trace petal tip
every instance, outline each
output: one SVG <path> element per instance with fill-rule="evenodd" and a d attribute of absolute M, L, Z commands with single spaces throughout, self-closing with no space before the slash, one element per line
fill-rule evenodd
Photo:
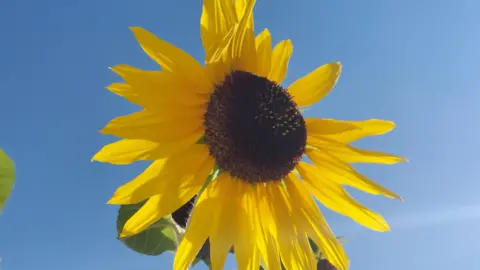
<path fill-rule="evenodd" d="M 383 232 L 389 232 L 391 229 L 388 223 L 384 220 L 381 225 L 382 225 L 382 227 L 380 231 Z"/>
<path fill-rule="evenodd" d="M 384 223 L 378 224 L 378 226 L 372 227 L 368 227 L 368 226 L 366 227 L 374 231 L 383 233 L 385 232 L 389 232 L 391 230 L 389 226 L 385 221 Z"/>
<path fill-rule="evenodd" d="M 118 199 L 114 196 L 108 200 L 107 203 L 107 204 L 114 205 L 119 204 L 118 201 Z"/>
<path fill-rule="evenodd" d="M 121 238 L 127 238 L 138 234 L 142 231 L 138 231 L 135 227 L 128 223 L 131 221 L 131 217 L 125 224 L 119 236 Z"/>
<path fill-rule="evenodd" d="M 403 202 L 405 200 L 402 198 L 403 197 L 395 193 L 389 191 L 388 194 L 383 194 L 385 197 L 393 199 L 396 199 Z"/>
<path fill-rule="evenodd" d="M 396 127 L 396 123 L 394 121 L 388 120 L 380 120 L 382 121 L 386 124 L 390 125 L 392 128 L 392 129 Z"/>
<path fill-rule="evenodd" d="M 123 76 L 121 75 L 125 73 L 121 71 L 125 69 L 125 65 L 119 64 L 120 65 L 111 66 L 113 67 L 109 67 L 107 68 L 116 74 L 121 76 Z"/>
<path fill-rule="evenodd" d="M 109 134 L 108 131 L 108 127 L 107 126 L 103 128 L 98 131 L 99 133 L 105 135 Z"/>
<path fill-rule="evenodd" d="M 90 161 L 93 162 L 102 162 L 101 155 L 102 150 L 101 152 L 101 150 L 99 151 L 95 154 L 94 155 L 91 159 Z"/>
<path fill-rule="evenodd" d="M 126 232 L 125 227 L 120 234 L 119 237 L 121 239 L 127 238 L 133 235 L 135 234 L 129 231 L 127 231 Z"/>
<path fill-rule="evenodd" d="M 140 31 L 145 30 L 141 27 L 137 26 L 130 26 L 127 28 L 133 32 L 138 31 Z"/>

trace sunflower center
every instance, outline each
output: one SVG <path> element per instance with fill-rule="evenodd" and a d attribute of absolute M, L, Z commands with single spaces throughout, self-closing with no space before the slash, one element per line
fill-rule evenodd
<path fill-rule="evenodd" d="M 210 153 L 216 160 L 218 166 L 225 171 L 229 172 L 232 177 L 236 177 L 249 182 L 263 182 L 280 180 L 292 171 L 303 155 L 306 144 L 306 131 L 305 122 L 296 105 L 286 90 L 277 84 L 265 78 L 243 71 L 234 71 L 227 76 L 222 84 L 217 86 L 211 96 L 205 115 L 205 142 L 209 147 Z"/>

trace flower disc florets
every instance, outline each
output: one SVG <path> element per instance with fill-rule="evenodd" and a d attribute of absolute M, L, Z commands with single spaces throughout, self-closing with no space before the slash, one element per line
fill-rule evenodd
<path fill-rule="evenodd" d="M 210 153 L 215 159 L 219 167 L 233 176 L 249 182 L 264 182 L 280 180 L 293 170 L 304 154 L 306 143 L 306 131 L 305 122 L 293 99 L 283 87 L 265 78 L 243 71 L 232 71 L 221 84 L 217 86 L 211 96 L 204 118 L 204 124 L 206 129 L 204 141 L 209 147 Z"/>

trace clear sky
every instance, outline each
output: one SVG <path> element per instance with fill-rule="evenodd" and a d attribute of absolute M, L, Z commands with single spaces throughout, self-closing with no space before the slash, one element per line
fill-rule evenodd
<path fill-rule="evenodd" d="M 346 249 L 351 259 L 353 270 L 443 270 L 476 268 L 480 250 L 479 141 L 480 67 L 479 2 L 475 0 L 377 0 L 365 1 L 325 0 L 258 0 L 255 12 L 257 33 L 268 26 L 275 40 L 292 39 L 294 48 L 286 85 L 320 65 L 332 61 L 341 61 L 344 67 L 338 85 L 329 96 L 310 110 L 309 115 L 352 120 L 374 118 L 395 120 L 397 127 L 391 134 L 362 141 L 357 145 L 407 156 L 411 162 L 392 166 L 370 165 L 356 166 L 362 172 L 404 196 L 405 202 L 352 192 L 360 201 L 384 214 L 393 229 L 388 233 L 372 232 L 339 215 L 324 211 L 335 232 L 346 237 Z M 105 204 L 117 186 L 130 180 L 144 168 L 145 164 L 118 166 L 90 162 L 92 155 L 114 138 L 99 134 L 98 130 L 112 118 L 135 111 L 136 107 L 103 88 L 119 79 L 107 67 L 124 63 L 143 68 L 156 68 L 155 64 L 142 52 L 127 26 L 141 26 L 190 53 L 200 61 L 204 58 L 198 29 L 202 1 L 123 0 L 81 1 L 49 0 L 0 0 L 0 145 L 16 161 L 18 174 L 15 190 L 0 219 L 0 254 L 4 270 L 91 270 L 139 270 L 170 269 L 173 257 L 170 253 L 156 257 L 140 256 L 116 241 L 115 223 L 117 207 Z M 235 268 L 231 257 L 225 269 Z"/>

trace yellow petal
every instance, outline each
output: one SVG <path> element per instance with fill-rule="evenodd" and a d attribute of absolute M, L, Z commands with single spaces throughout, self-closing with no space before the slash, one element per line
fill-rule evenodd
<path fill-rule="evenodd" d="M 157 97 L 160 98 L 157 92 L 151 95 L 147 93 L 142 93 L 142 91 L 137 91 L 127 84 L 119 83 L 112 83 L 107 89 L 125 98 L 129 101 L 142 107 L 146 108 L 146 110 L 152 113 L 156 113 L 156 117 L 160 120 L 169 120 L 181 117 L 200 115 L 205 111 L 207 105 L 207 101 L 203 102 L 198 102 L 198 104 L 192 104 L 188 105 L 173 101 L 171 96 L 166 99 L 170 99 L 170 102 L 165 102 L 165 100 L 157 100 Z M 174 96 L 172 92 L 172 96 Z"/>
<path fill-rule="evenodd" d="M 271 63 L 271 68 L 268 77 L 268 79 L 277 83 L 277 84 L 281 84 L 286 75 L 288 70 L 288 66 L 291 55 L 293 51 L 293 46 L 291 40 L 285 40 L 278 43 L 273 50 L 272 54 Z"/>
<path fill-rule="evenodd" d="M 230 56 L 231 43 L 233 42 L 233 38 L 239 27 L 233 27 L 226 35 L 218 46 L 210 60 L 210 61 L 205 63 L 205 68 L 207 73 L 215 85 L 221 85 L 226 77 L 231 71 L 231 54 Z"/>
<path fill-rule="evenodd" d="M 348 259 L 343 248 L 329 227 L 322 215 L 319 208 L 312 198 L 305 186 L 294 173 L 290 173 L 285 181 L 286 187 L 296 210 L 294 212 L 299 229 L 304 230 L 308 233 L 308 235 L 317 245 L 329 262 L 337 268 L 342 270 L 346 270 L 348 265 Z"/>
<path fill-rule="evenodd" d="M 256 224 L 258 223 L 258 218 L 256 212 L 256 205 L 252 196 L 254 195 L 252 186 L 238 181 L 239 183 L 243 185 L 242 189 L 239 193 L 243 191 L 243 195 L 241 198 L 240 206 L 237 212 L 237 220 L 238 232 L 236 235 L 234 245 L 235 256 L 238 264 L 238 269 L 254 270 L 258 270 L 260 265 L 260 253 L 256 243 L 257 239 L 256 238 L 258 227 Z"/>
<path fill-rule="evenodd" d="M 272 44 L 270 32 L 265 28 L 264 31 L 259 34 L 255 39 L 257 59 L 257 65 L 256 69 L 257 71 L 256 75 L 267 78 L 270 72 L 271 67 L 272 51 Z"/>
<path fill-rule="evenodd" d="M 402 198 L 398 195 L 369 179 L 365 176 L 359 173 L 349 165 L 333 156 L 319 150 L 307 150 L 306 154 L 315 164 L 322 175 L 326 175 L 330 179 L 341 185 L 347 185 L 371 194 L 379 195 L 383 195 L 387 197 L 400 199 Z"/>
<path fill-rule="evenodd" d="M 329 179 L 327 176 L 321 174 L 315 166 L 302 162 L 297 165 L 297 168 L 305 183 L 308 188 L 320 202 L 328 208 L 334 211 L 351 218 L 358 223 L 373 230 L 380 231 L 389 231 L 389 226 L 388 225 L 381 215 L 370 210 L 359 203 L 355 200 L 344 190 L 342 186 Z"/>
<path fill-rule="evenodd" d="M 208 101 L 208 97 L 200 95 L 196 87 L 192 87 L 192 83 L 187 80 L 179 78 L 174 74 L 163 71 L 155 71 L 143 70 L 127 65 L 118 65 L 110 69 L 121 76 L 130 87 L 122 86 L 116 83 L 106 88 L 111 91 L 122 96 L 132 102 L 150 110 L 155 111 L 169 105 L 183 105 L 187 106 L 192 105 L 206 104 Z"/>
<path fill-rule="evenodd" d="M 317 260 L 313 251 L 307 234 L 306 233 L 302 233 L 298 238 L 298 244 L 297 249 L 299 250 L 295 252 L 303 253 L 306 258 L 306 261 L 310 264 L 313 269 L 313 270 L 317 270 Z M 311 266 L 306 266 L 309 267 Z"/>
<path fill-rule="evenodd" d="M 349 143 L 363 138 L 369 136 L 381 135 L 389 132 L 394 129 L 395 123 L 391 121 L 374 119 L 362 121 L 342 121 L 336 120 L 339 122 L 355 126 L 358 128 L 350 130 L 337 134 L 328 135 L 327 137 L 337 141 L 345 143 Z M 316 136 L 311 134 L 309 135 Z"/>
<path fill-rule="evenodd" d="M 297 264 L 291 268 L 294 269 L 309 269 L 316 270 L 317 262 L 316 258 L 309 241 L 308 237 L 306 233 L 302 233 L 298 235 L 295 245 L 292 245 L 293 249 L 291 252 L 294 256 L 298 257 L 293 262 Z"/>
<path fill-rule="evenodd" d="M 215 226 L 217 217 L 217 209 L 221 208 L 223 203 L 222 198 L 222 191 L 219 187 L 220 181 L 223 176 L 220 174 L 217 179 L 211 182 L 201 194 L 193 210 L 189 224 L 183 239 L 179 246 L 175 256 L 173 270 L 186 270 L 191 264 L 199 251 L 211 233 Z"/>
<path fill-rule="evenodd" d="M 274 238 L 278 231 L 268 202 L 267 188 L 263 185 L 257 185 L 255 188 L 255 194 L 251 197 L 254 202 L 254 211 L 251 211 L 256 219 L 253 219 L 255 230 L 257 246 L 267 270 L 280 270 L 281 268 L 278 243 L 274 239 Z"/>
<path fill-rule="evenodd" d="M 203 0 L 203 9 L 201 17 L 201 31 L 202 41 L 206 56 L 205 55 L 206 62 L 210 62 L 215 52 L 222 42 L 222 41 L 227 34 L 233 27 L 238 20 L 233 2 L 234 1 L 212 0 Z"/>
<path fill-rule="evenodd" d="M 256 58 L 255 39 L 253 29 L 248 27 L 248 25 L 253 15 L 253 8 L 255 4 L 256 0 L 245 0 L 246 2 L 244 6 L 244 12 L 242 12 L 242 16 L 236 26 L 237 30 L 234 35 L 231 46 L 232 63 L 232 68 L 236 70 L 241 70 L 253 73 L 256 73 Z"/>
<path fill-rule="evenodd" d="M 269 199 L 274 217 L 275 221 L 278 225 L 279 229 L 278 234 L 274 237 L 278 244 L 282 261 L 282 262 L 286 269 L 293 269 L 298 270 L 309 269 L 313 270 L 316 269 L 316 261 L 310 246 L 307 246 L 305 250 L 301 249 L 300 241 L 305 241 L 306 239 L 305 232 L 297 230 L 298 222 L 296 222 L 294 212 L 299 209 L 294 209 L 292 205 L 294 202 L 290 203 L 291 199 L 286 190 L 280 183 L 275 183 L 273 184 L 268 184 L 269 190 Z"/>
<path fill-rule="evenodd" d="M 235 8 L 237 16 L 237 18 L 242 18 L 244 12 L 248 5 L 248 0 L 236 0 L 235 3 Z M 254 18 L 253 14 L 252 14 L 247 22 L 246 27 L 252 29 L 254 29 Z"/>
<path fill-rule="evenodd" d="M 307 144 L 315 147 L 345 162 L 350 163 L 369 163 L 390 164 L 394 164 L 400 162 L 404 162 L 407 160 L 404 158 L 385 153 L 368 150 L 364 150 L 353 147 L 346 144 L 327 139 L 326 137 L 318 138 L 307 136 Z"/>
<path fill-rule="evenodd" d="M 108 90 L 122 97 L 135 104 L 145 108 L 150 106 L 148 104 L 152 104 L 152 99 L 148 98 L 148 94 L 141 94 L 129 85 L 124 83 L 120 83 L 116 82 L 118 83 L 113 83 L 105 88 L 109 89 Z M 154 107 L 155 106 L 151 106 L 150 107 Z"/>
<path fill-rule="evenodd" d="M 191 190 L 197 191 L 201 188 L 213 166 L 214 162 L 208 153 L 208 149 L 205 145 L 197 144 L 192 146 L 187 150 L 167 159 L 155 161 L 141 174 L 137 178 L 118 188 L 109 202 L 111 204 L 132 204 L 140 202 L 149 197 L 159 194 L 163 196 L 182 196 L 189 197 L 185 194 L 190 194 Z M 193 195 L 186 200 L 192 199 Z M 174 209 L 175 210 L 181 205 Z"/>
<path fill-rule="evenodd" d="M 255 1 L 253 0 L 247 0 L 245 3 L 245 9 L 242 13 L 242 17 L 238 18 L 239 22 L 232 26 L 230 30 L 221 36 L 212 50 L 212 56 L 207 57 L 206 68 L 208 74 L 212 81 L 217 85 L 222 83 L 227 75 L 233 70 L 239 70 L 256 73 L 256 60 L 255 39 L 253 29 L 248 27 L 248 19 L 253 16 L 252 12 Z M 223 1 L 221 3 L 225 3 L 231 1 Z"/>
<path fill-rule="evenodd" d="M 156 151 L 159 147 L 159 144 L 154 142 L 143 140 L 127 140 L 123 139 L 105 146 L 97 153 L 96 153 L 92 159 L 92 161 L 107 162 L 118 165 L 129 164 L 141 160 L 152 160 L 157 159 Z"/>
<path fill-rule="evenodd" d="M 335 85 L 338 79 L 341 72 L 341 67 L 340 63 L 336 62 L 337 63 L 330 63 L 322 66 L 318 68 L 309 74 L 297 80 L 289 86 L 288 91 L 292 96 L 297 105 L 302 106 L 309 106 L 319 101 L 328 94 Z"/>
<path fill-rule="evenodd" d="M 148 200 L 127 222 L 124 227 L 120 235 L 121 238 L 132 236 L 137 234 L 144 230 L 164 216 L 162 212 L 157 209 L 161 207 L 160 203 L 161 199 L 160 195 L 149 198 Z"/>
<path fill-rule="evenodd" d="M 209 240 L 210 240 L 210 247 L 211 269 L 214 270 L 222 270 L 229 252 L 234 243 L 236 236 L 239 232 L 237 228 L 238 221 L 238 217 L 237 213 L 239 209 L 240 203 L 239 193 L 241 194 L 240 186 L 236 184 L 234 180 L 227 173 L 223 173 L 216 179 L 220 193 L 219 201 L 221 202 L 220 204 L 215 212 L 216 217 L 215 219 L 215 224 L 211 224 L 212 230 Z"/>
<path fill-rule="evenodd" d="M 163 182 L 168 182 L 165 184 L 159 183 L 150 194 L 144 193 L 142 194 L 149 196 L 156 191 L 161 193 L 150 198 L 145 205 L 128 220 L 124 226 L 120 237 L 128 237 L 137 234 L 146 229 L 160 218 L 172 213 L 188 202 L 192 198 L 197 194 L 203 185 L 208 174 L 211 170 L 213 166 L 213 160 L 205 162 L 195 176 L 189 178 L 163 179 Z M 133 196 L 139 196 L 142 195 L 133 191 Z M 143 186 L 141 186 L 136 190 L 142 190 Z M 129 190 L 129 187 L 124 188 Z"/>
<path fill-rule="evenodd" d="M 92 161 L 106 162 L 119 165 L 129 164 L 136 161 L 147 160 L 154 160 L 167 157 L 183 151 L 198 141 L 204 132 L 198 131 L 184 139 L 173 142 L 158 143 L 145 140 L 137 140 L 123 139 L 107 145 L 102 148 L 92 159 Z"/>
<path fill-rule="evenodd" d="M 307 133 L 309 136 L 330 135 L 342 134 L 346 132 L 356 130 L 360 130 L 360 128 L 355 125 L 348 123 L 332 119 L 307 118 L 306 117 L 305 121 L 307 129 Z"/>
<path fill-rule="evenodd" d="M 203 110 L 199 109 L 190 111 L 191 115 L 187 116 L 180 116 L 176 119 L 163 120 L 161 115 L 155 112 L 147 111 L 145 110 L 116 118 L 109 122 L 101 131 L 104 134 L 108 134 L 128 139 L 139 139 L 157 142 L 164 142 L 177 141 L 188 137 L 193 134 L 197 134 L 203 131 Z"/>
<path fill-rule="evenodd" d="M 203 66 L 187 53 L 180 49 L 160 39 L 146 30 L 140 27 L 130 27 L 140 45 L 146 53 L 148 55 L 158 63 L 164 70 L 175 74 L 186 80 L 186 81 L 195 86 L 197 91 L 207 93 L 211 91 L 211 83 L 205 73 Z"/>

